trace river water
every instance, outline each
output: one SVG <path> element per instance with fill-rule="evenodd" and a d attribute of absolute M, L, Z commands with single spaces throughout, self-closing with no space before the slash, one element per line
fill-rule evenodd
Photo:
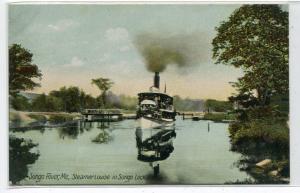
<path fill-rule="evenodd" d="M 228 128 L 228 123 L 216 123 L 209 121 L 202 121 L 182 120 L 178 117 L 175 128 L 176 137 L 173 141 L 173 145 L 174 149 L 168 158 L 160 162 L 160 174 L 155 178 L 153 174 L 153 170 L 148 163 L 137 160 L 138 153 L 136 137 L 136 129 L 137 124 L 135 120 L 127 120 L 119 122 L 113 122 L 106 126 L 102 126 L 98 123 L 89 124 L 67 128 L 47 128 L 40 130 L 30 130 L 23 132 L 11 132 L 11 134 L 19 138 L 31 139 L 35 143 L 39 145 L 32 151 L 37 151 L 41 154 L 34 164 L 29 165 L 28 177 L 20 181 L 20 185 L 77 184 L 84 184 L 88 185 L 97 184 L 223 184 L 227 182 L 242 181 L 249 177 L 246 173 L 239 170 L 234 164 L 241 158 L 241 155 L 230 151 L 230 146 Z M 93 141 L 99 134 L 102 141 L 98 144 Z"/>

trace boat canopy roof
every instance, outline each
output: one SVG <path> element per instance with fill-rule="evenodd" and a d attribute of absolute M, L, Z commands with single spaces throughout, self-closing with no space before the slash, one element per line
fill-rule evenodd
<path fill-rule="evenodd" d="M 148 99 L 144 100 L 141 102 L 141 105 L 156 105 L 156 103 L 152 100 L 146 100 Z"/>

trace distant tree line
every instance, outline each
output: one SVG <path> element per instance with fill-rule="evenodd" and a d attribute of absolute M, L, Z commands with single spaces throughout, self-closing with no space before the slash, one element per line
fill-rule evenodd
<path fill-rule="evenodd" d="M 87 94 L 81 89 L 72 85 L 71 87 L 62 87 L 58 90 L 53 90 L 47 95 L 44 93 L 35 98 L 31 101 L 25 97 L 18 93 L 11 101 L 11 107 L 17 110 L 27 111 L 46 112 L 58 112 L 62 111 L 67 112 L 79 112 L 83 109 L 109 108 L 119 108 L 129 110 L 135 110 L 137 103 L 137 99 L 138 98 L 124 95 L 117 95 L 109 91 L 105 96 L 105 98 L 101 95 L 94 97 L 89 94 Z M 105 105 L 104 104 L 103 100 L 106 100 Z"/>
<path fill-rule="evenodd" d="M 173 98 L 174 102 L 174 106 L 177 111 L 199 111 L 224 112 L 231 111 L 233 108 L 233 104 L 228 101 L 224 101 L 212 99 L 202 100 L 204 99 L 199 99 L 181 98 L 180 96 L 176 95 Z"/>
<path fill-rule="evenodd" d="M 179 97 L 181 96 L 176 95 L 173 97 L 174 107 L 177 111 L 203 111 L 204 109 L 204 101 L 199 99 L 194 99 L 184 98 L 186 99 Z"/>
<path fill-rule="evenodd" d="M 91 84 L 97 86 L 101 92 L 99 96 L 95 97 L 85 93 L 83 90 L 75 86 L 68 87 L 62 87 L 58 90 L 53 90 L 47 95 L 43 93 L 32 100 L 28 99 L 19 92 L 22 91 L 28 91 L 40 86 L 36 79 L 42 79 L 42 74 L 37 65 L 33 63 L 33 55 L 30 51 L 18 44 L 12 44 L 9 48 L 9 94 L 10 106 L 16 110 L 29 111 L 44 111 L 49 112 L 56 111 L 75 112 L 79 112 L 83 109 L 89 108 L 120 108 L 130 110 L 134 110 L 137 103 L 137 98 L 123 95 L 118 96 L 109 91 L 114 83 L 110 79 L 102 77 L 91 80 Z"/>
<path fill-rule="evenodd" d="M 100 95 L 96 97 L 91 96 L 90 94 L 86 94 L 83 90 L 75 86 L 67 87 L 62 87 L 58 90 L 53 90 L 47 95 L 43 93 L 32 100 L 29 100 L 19 92 L 30 90 L 41 85 L 33 80 L 37 78 L 41 79 L 42 74 L 36 65 L 32 63 L 33 54 L 28 50 L 18 44 L 14 44 L 9 47 L 9 82 L 10 104 L 11 107 L 16 110 L 29 111 L 52 112 L 64 111 L 65 112 L 79 112 L 83 109 L 102 108 L 117 108 L 129 110 L 136 110 L 137 101 L 137 97 L 133 97 L 124 95 L 116 95 L 108 90 L 115 84 L 108 78 L 101 78 L 91 79 L 91 84 L 96 86 L 100 91 Z M 174 106 L 177 111 L 202 111 L 206 109 L 208 110 L 222 112 L 232 108 L 228 102 L 212 100 L 212 99 L 207 100 L 193 99 L 188 98 L 184 99 L 178 96 L 174 96 Z"/>
<path fill-rule="evenodd" d="M 137 97 L 134 97 L 121 94 L 122 95 L 117 95 L 110 91 L 107 92 L 104 97 L 101 95 L 94 97 L 86 93 L 80 88 L 75 86 L 70 87 L 61 87 L 60 89 L 51 91 L 48 95 L 44 93 L 30 100 L 21 94 L 16 94 L 16 96 L 12 98 L 11 103 L 11 107 L 16 110 L 24 111 L 47 112 L 79 112 L 83 109 L 110 108 L 115 108 L 128 110 L 135 111 L 138 102 Z M 220 101 L 212 99 L 205 100 L 197 99 L 182 98 L 178 96 L 174 96 L 174 106 L 177 111 L 201 111 L 220 112 L 224 112 L 232 110 L 232 104 L 226 101 Z M 104 99 L 107 102 L 103 102 Z"/>
<path fill-rule="evenodd" d="M 220 101 L 213 99 L 207 99 L 205 102 L 205 110 L 208 112 L 221 112 L 232 111 L 233 109 L 233 104 L 228 101 Z"/>

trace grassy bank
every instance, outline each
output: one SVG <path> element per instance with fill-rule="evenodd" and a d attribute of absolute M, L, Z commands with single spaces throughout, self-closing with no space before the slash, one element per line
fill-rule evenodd
<path fill-rule="evenodd" d="M 237 163 L 241 170 L 248 171 L 246 172 L 255 179 L 251 183 L 287 183 L 289 176 L 289 130 L 287 122 L 288 121 L 288 117 L 267 107 L 268 108 L 262 108 L 250 109 L 240 115 L 239 121 L 231 123 L 229 127 L 230 138 L 232 146 L 231 147 L 233 151 L 237 151 L 243 155 L 243 158 Z M 257 167 L 257 164 L 263 160 L 271 160 L 267 166 L 263 167 Z"/>
<path fill-rule="evenodd" d="M 205 120 L 211 120 L 217 122 L 221 122 L 229 120 L 235 120 L 235 116 L 234 114 L 224 113 L 206 113 L 203 118 Z"/>
<path fill-rule="evenodd" d="M 37 126 L 44 125 L 47 121 L 51 124 L 55 124 L 64 122 L 69 121 L 80 118 L 80 114 L 76 113 L 55 112 L 32 112 L 14 111 L 10 111 L 9 116 L 9 122 L 10 128 L 14 128 L 32 126 Z"/>

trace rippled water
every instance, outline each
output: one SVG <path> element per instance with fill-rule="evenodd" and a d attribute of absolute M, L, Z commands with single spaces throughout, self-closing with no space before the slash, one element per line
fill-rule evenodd
<path fill-rule="evenodd" d="M 36 162 L 29 166 L 28 177 L 24 179 L 19 183 L 23 185 L 60 184 L 222 184 L 229 181 L 243 180 L 248 177 L 246 173 L 241 171 L 233 164 L 240 158 L 240 154 L 236 153 L 230 151 L 230 144 L 228 134 L 228 124 L 211 122 L 208 130 L 208 121 L 203 121 L 181 120 L 179 117 L 176 123 L 176 137 L 173 142 L 174 150 L 167 159 L 160 163 L 160 175 L 154 178 L 152 169 L 148 163 L 137 160 L 137 153 L 135 129 L 137 124 L 135 120 L 128 120 L 112 123 L 104 128 L 98 123 L 89 124 L 66 128 L 56 128 L 40 130 L 31 130 L 24 132 L 17 132 L 11 133 L 16 136 L 30 139 L 38 145 L 34 151 L 39 151 L 40 156 Z M 92 142 L 98 135 L 99 143 Z"/>

